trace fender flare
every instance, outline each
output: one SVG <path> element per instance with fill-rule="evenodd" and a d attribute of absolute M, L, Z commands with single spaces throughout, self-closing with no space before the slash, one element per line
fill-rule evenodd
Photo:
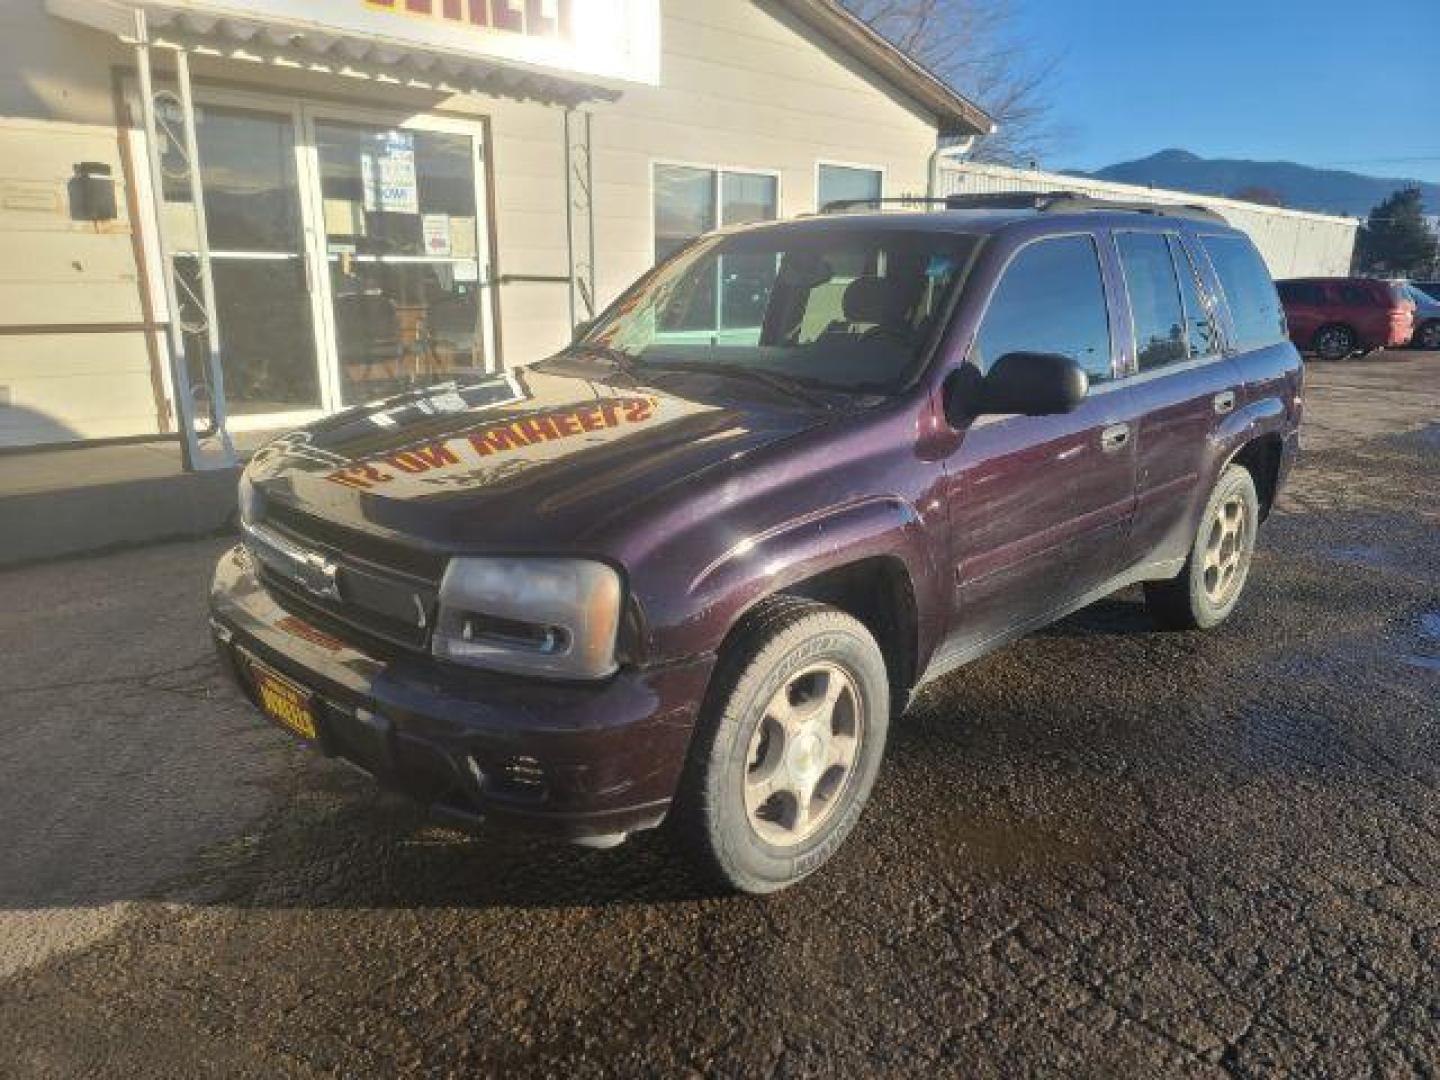
<path fill-rule="evenodd" d="M 926 610 L 926 598 L 948 593 L 934 589 L 939 569 L 925 523 L 911 503 L 897 496 L 879 496 L 825 509 L 790 520 L 741 541 L 699 571 L 689 584 L 690 603 L 702 618 L 721 616 L 706 635 L 716 649 L 759 602 L 800 582 L 872 558 L 889 558 L 904 567 L 915 604 L 917 639 L 923 654 L 927 647 L 926 623 L 940 614 Z M 923 667 L 924 655 L 916 658 Z"/>
<path fill-rule="evenodd" d="M 1283 433 L 1286 417 L 1286 406 L 1280 397 L 1267 396 L 1250 402 L 1226 418 L 1212 437 L 1217 449 L 1215 458 L 1218 463 L 1210 478 L 1211 487 L 1220 474 L 1249 443 L 1262 436 Z"/>

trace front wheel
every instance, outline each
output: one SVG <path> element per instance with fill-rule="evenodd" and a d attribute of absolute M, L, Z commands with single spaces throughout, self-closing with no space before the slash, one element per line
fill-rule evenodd
<path fill-rule="evenodd" d="M 1415 335 L 1414 342 L 1421 349 L 1434 351 L 1440 349 L 1440 318 L 1423 324 Z"/>
<path fill-rule="evenodd" d="M 1253 556 L 1260 513 L 1258 497 L 1251 473 L 1242 466 L 1232 464 L 1223 471 L 1203 512 L 1187 561 L 1178 576 L 1170 581 L 1144 583 L 1146 607 L 1159 624 L 1174 629 L 1208 629 L 1222 623 L 1234 610 L 1246 584 Z"/>
<path fill-rule="evenodd" d="M 879 646 L 861 623 L 836 609 L 797 598 L 783 597 L 762 604 L 723 653 L 698 726 L 672 819 L 679 838 L 706 871 L 726 887 L 749 893 L 770 893 L 797 882 L 827 861 L 854 827 L 869 796 L 882 759 L 890 712 L 887 670 Z"/>

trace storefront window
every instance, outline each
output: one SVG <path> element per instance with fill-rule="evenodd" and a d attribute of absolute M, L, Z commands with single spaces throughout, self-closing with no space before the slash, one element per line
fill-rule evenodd
<path fill-rule="evenodd" d="M 388 129 L 332 122 L 316 123 L 327 256 L 333 301 L 342 399 L 345 405 L 370 400 L 405 387 L 483 368 L 476 194 L 472 139 L 467 135 Z"/>
<path fill-rule="evenodd" d="M 662 261 L 697 237 L 715 228 L 717 224 L 717 173 L 712 170 L 659 164 L 655 169 L 655 260 Z"/>
<path fill-rule="evenodd" d="M 883 193 L 883 173 L 877 169 L 827 164 L 818 165 L 817 182 L 817 209 L 823 210 L 830 203 L 857 200 L 879 200 Z"/>
<path fill-rule="evenodd" d="M 656 165 L 655 170 L 655 260 L 661 261 L 713 228 L 772 220 L 778 216 L 778 178 L 774 175 L 734 170 L 715 170 L 688 166 Z M 686 303 L 668 309 L 662 330 L 673 335 L 716 335 L 756 337 L 776 268 L 774 257 L 736 254 L 717 260 L 710 281 L 702 282 L 688 295 Z"/>

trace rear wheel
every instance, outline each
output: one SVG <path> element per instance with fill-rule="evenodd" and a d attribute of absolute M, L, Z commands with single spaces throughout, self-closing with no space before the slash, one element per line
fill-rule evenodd
<path fill-rule="evenodd" d="M 1144 587 L 1147 609 L 1160 625 L 1176 629 L 1208 629 L 1221 623 L 1232 613 L 1243 591 L 1252 562 L 1260 511 L 1256 488 L 1250 472 L 1240 465 L 1230 465 L 1223 471 L 1204 510 L 1186 564 L 1176 578 L 1162 582 L 1147 582 Z"/>
<path fill-rule="evenodd" d="M 1415 334 L 1414 341 L 1419 348 L 1427 350 L 1440 350 L 1440 318 L 1423 324 Z"/>
<path fill-rule="evenodd" d="M 1358 343 L 1357 335 L 1350 327 L 1339 324 L 1332 324 L 1323 327 L 1316 332 L 1312 344 L 1317 355 L 1326 360 L 1342 360 L 1356 351 Z"/>
<path fill-rule="evenodd" d="M 701 717 L 672 818 L 678 836 L 704 870 L 726 887 L 752 893 L 770 893 L 800 880 L 828 860 L 856 824 L 880 767 L 889 720 L 889 684 L 884 659 L 873 637 L 858 620 L 828 606 L 784 596 L 763 604 L 724 652 Z"/>

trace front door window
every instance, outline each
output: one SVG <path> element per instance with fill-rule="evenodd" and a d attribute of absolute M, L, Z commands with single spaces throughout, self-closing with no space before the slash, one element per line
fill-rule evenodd
<path fill-rule="evenodd" d="M 971 353 L 971 360 L 983 371 L 1008 352 L 1032 352 L 1060 354 L 1074 359 L 1086 371 L 1092 385 L 1112 378 L 1111 343 L 1106 300 L 1098 253 L 1093 238 L 1085 234 L 1040 240 L 1023 247 L 1004 272 L 985 313 Z"/>
<path fill-rule="evenodd" d="M 349 405 L 485 368 L 474 139 L 468 135 L 319 121 L 314 124 L 320 175 L 326 265 L 328 270 L 342 404 Z"/>

